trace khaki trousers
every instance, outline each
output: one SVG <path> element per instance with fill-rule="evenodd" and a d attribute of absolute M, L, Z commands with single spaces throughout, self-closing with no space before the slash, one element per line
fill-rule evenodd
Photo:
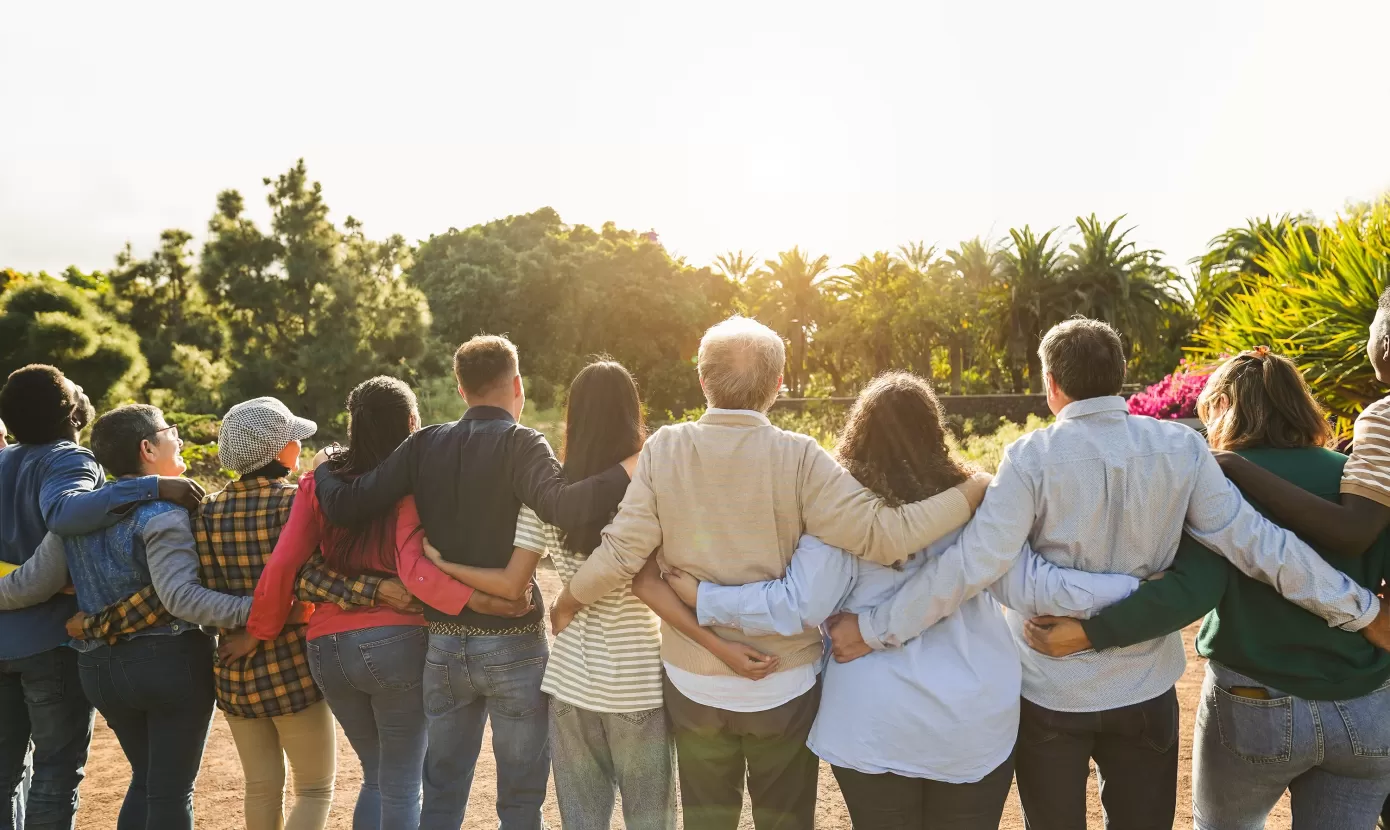
<path fill-rule="evenodd" d="M 326 702 L 321 701 L 306 709 L 290 715 L 262 718 L 246 718 L 226 715 L 243 769 L 246 785 L 244 800 L 246 830 L 324 830 L 331 806 L 336 768 L 336 733 L 331 712 Z M 287 819 L 284 814 L 287 757 L 292 775 L 295 801 Z"/>

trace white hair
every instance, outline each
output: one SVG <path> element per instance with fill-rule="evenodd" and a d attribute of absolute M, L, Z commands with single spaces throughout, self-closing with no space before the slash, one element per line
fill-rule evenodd
<path fill-rule="evenodd" d="M 767 411 L 776 399 L 785 362 L 785 345 L 779 334 L 756 320 L 735 315 L 711 327 L 702 337 L 698 354 L 698 369 L 709 406 L 716 408 Z"/>

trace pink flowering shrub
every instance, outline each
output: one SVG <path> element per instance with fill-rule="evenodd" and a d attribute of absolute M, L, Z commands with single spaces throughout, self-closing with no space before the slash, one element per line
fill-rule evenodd
<path fill-rule="evenodd" d="M 1128 403 L 1129 413 L 1136 415 L 1144 415 L 1160 419 L 1195 418 L 1197 401 L 1209 377 L 1210 371 L 1191 367 L 1184 360 L 1177 370 L 1159 382 L 1130 397 Z"/>

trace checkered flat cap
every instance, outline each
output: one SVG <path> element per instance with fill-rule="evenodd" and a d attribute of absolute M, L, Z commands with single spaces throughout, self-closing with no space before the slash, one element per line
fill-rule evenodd
<path fill-rule="evenodd" d="M 313 421 L 293 415 L 285 404 L 273 397 L 261 397 L 240 403 L 231 408 L 223 418 L 219 433 L 219 459 L 223 467 L 241 475 L 257 470 L 275 460 L 290 441 L 301 441 L 315 434 L 318 426 Z"/>

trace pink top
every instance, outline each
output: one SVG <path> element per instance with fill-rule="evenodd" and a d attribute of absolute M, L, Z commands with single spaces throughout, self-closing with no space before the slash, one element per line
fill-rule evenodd
<path fill-rule="evenodd" d="M 257 583 L 247 629 L 254 637 L 270 641 L 279 635 L 289 616 L 299 572 L 318 548 L 325 534 L 326 520 L 320 511 L 312 475 L 305 475 L 300 480 L 289 518 Z M 450 615 L 460 614 L 474 590 L 446 575 L 425 557 L 418 513 L 413 497 L 407 496 L 399 503 L 395 530 L 396 574 L 412 594 L 431 607 Z M 348 611 L 330 603 L 318 603 L 308 623 L 308 638 L 380 626 L 407 625 L 424 626 L 426 622 L 422 615 L 401 612 L 385 605 Z"/>

